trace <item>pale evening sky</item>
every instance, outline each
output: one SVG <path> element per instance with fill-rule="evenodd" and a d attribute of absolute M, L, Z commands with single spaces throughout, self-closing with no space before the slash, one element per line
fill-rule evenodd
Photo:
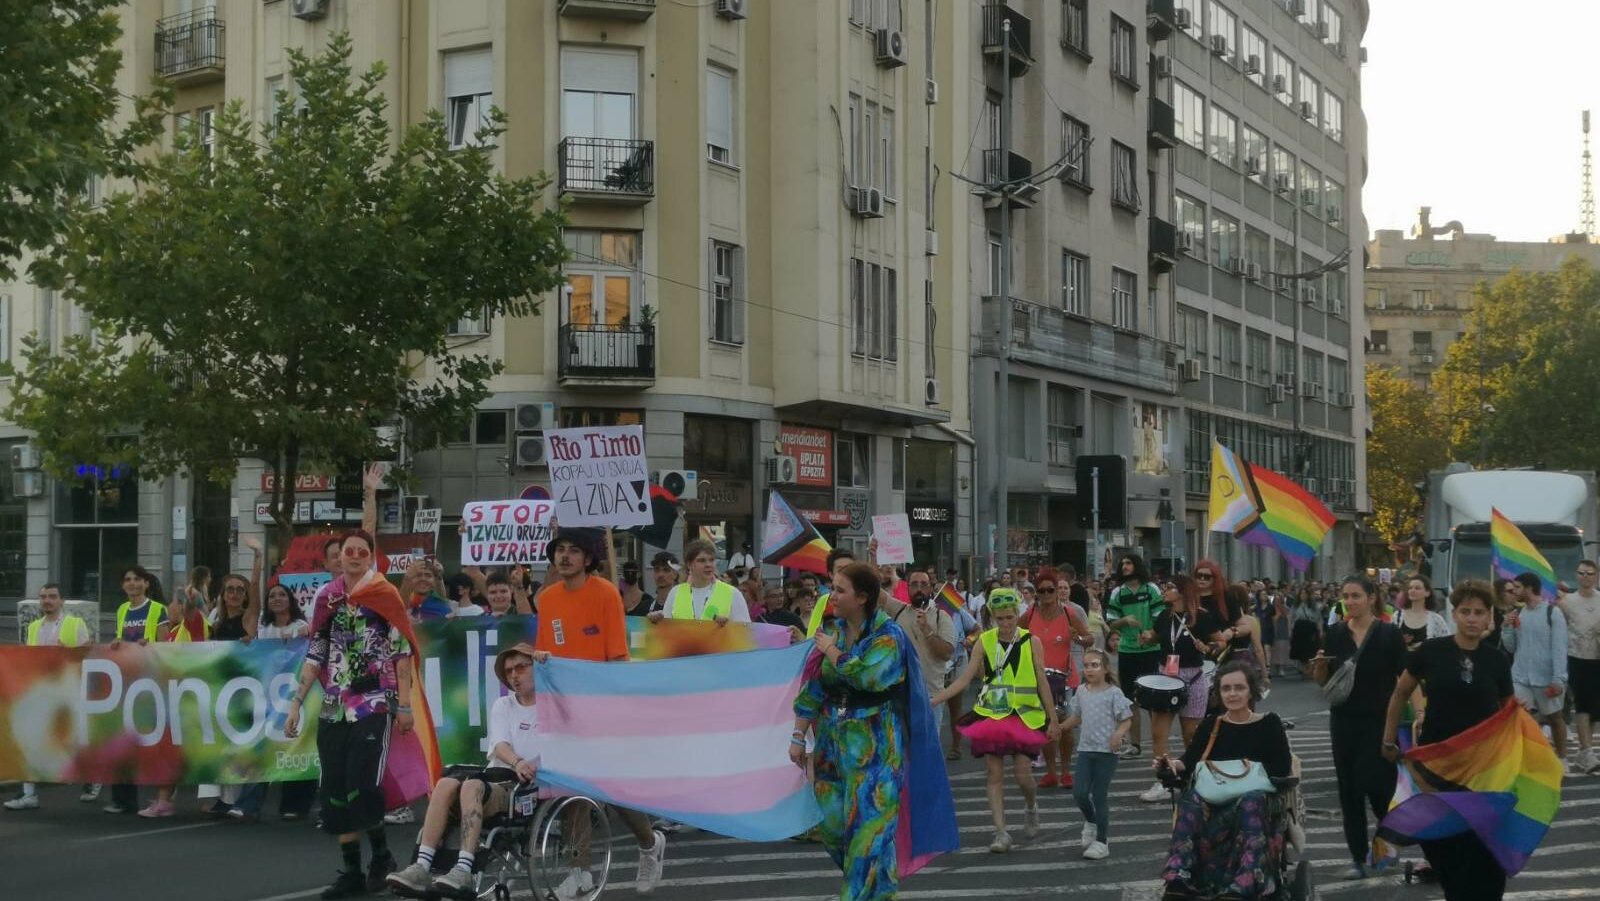
<path fill-rule="evenodd" d="M 1581 110 L 1592 110 L 1591 147 L 1600 156 L 1600 81 L 1594 77 L 1595 36 L 1600 33 L 1600 0 L 1524 0 L 1509 5 L 1501 0 L 1372 0 L 1372 15 L 1364 40 L 1370 60 L 1363 70 L 1363 105 L 1368 124 L 1370 172 L 1362 195 L 1368 230 L 1412 228 L 1419 206 L 1431 205 L 1433 225 L 1459 219 L 1468 232 L 1493 234 L 1504 240 L 1542 241 L 1578 228 L 1581 166 Z"/>

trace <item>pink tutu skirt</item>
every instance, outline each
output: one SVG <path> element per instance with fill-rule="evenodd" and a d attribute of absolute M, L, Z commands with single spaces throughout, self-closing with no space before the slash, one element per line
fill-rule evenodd
<path fill-rule="evenodd" d="M 1048 740 L 1045 732 L 1029 728 L 1018 715 L 1012 714 L 1000 719 L 993 719 L 970 712 L 957 726 L 958 731 L 970 741 L 972 754 L 976 756 L 1004 756 L 1019 755 L 1031 757 L 1038 755 Z"/>

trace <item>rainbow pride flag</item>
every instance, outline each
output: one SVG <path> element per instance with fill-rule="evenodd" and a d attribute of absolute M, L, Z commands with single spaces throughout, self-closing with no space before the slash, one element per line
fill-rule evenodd
<path fill-rule="evenodd" d="M 1333 514 L 1316 498 L 1295 482 L 1281 474 L 1245 461 L 1244 466 L 1261 505 L 1259 515 L 1253 523 L 1247 523 L 1235 537 L 1246 543 L 1277 549 L 1295 571 L 1305 572 L 1335 521 Z"/>
<path fill-rule="evenodd" d="M 1499 580 L 1509 580 L 1525 572 L 1532 573 L 1541 579 L 1543 596 L 1551 601 L 1556 598 L 1557 578 L 1553 568 L 1515 523 L 1510 520 L 1496 508 L 1492 508 L 1490 528 L 1490 539 L 1492 566 L 1495 578 Z"/>
<path fill-rule="evenodd" d="M 1444 741 L 1419 746 L 1407 752 L 1398 791 L 1406 795 L 1383 819 L 1378 835 L 1390 842 L 1403 845 L 1458 835 L 1470 831 L 1477 835 L 1508 875 L 1519 873 L 1543 839 L 1559 807 L 1562 776 L 1561 762 L 1530 715 L 1512 698 L 1494 716 Z"/>
<path fill-rule="evenodd" d="M 767 511 L 765 534 L 762 545 L 762 562 L 828 576 L 827 559 L 831 547 L 810 521 L 800 514 L 776 491 L 772 490 Z"/>
<path fill-rule="evenodd" d="M 746 841 L 774 841 L 803 833 L 820 821 L 820 811 L 805 772 L 788 760 L 788 737 L 794 721 L 793 709 L 812 642 L 782 648 L 697 656 L 622 665 L 556 658 L 535 665 L 539 691 L 540 783 L 558 794 L 578 794 Z"/>
<path fill-rule="evenodd" d="M 965 607 L 960 594 L 956 589 L 953 583 L 945 582 L 936 596 L 936 601 L 940 608 L 953 617 L 958 617 L 960 612 Z"/>

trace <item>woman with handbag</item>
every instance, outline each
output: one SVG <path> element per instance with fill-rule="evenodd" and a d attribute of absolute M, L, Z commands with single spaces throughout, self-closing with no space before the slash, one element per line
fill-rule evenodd
<path fill-rule="evenodd" d="M 1396 786 L 1396 766 L 1382 755 L 1383 714 L 1406 662 L 1406 644 L 1398 626 L 1379 621 L 1374 614 L 1378 599 L 1376 586 L 1366 577 L 1354 576 L 1344 581 L 1339 591 L 1346 617 L 1328 628 L 1324 650 L 1312 659 L 1312 676 L 1321 686 L 1330 705 L 1330 736 L 1345 837 L 1353 865 L 1343 873 L 1346 880 L 1367 878 L 1369 866 L 1380 873 L 1399 859 L 1386 844 L 1376 840 L 1369 849 L 1366 807 L 1380 820 L 1388 811 Z"/>
<path fill-rule="evenodd" d="M 1177 714 L 1186 747 L 1193 746 L 1197 729 L 1207 714 L 1211 682 L 1204 670 L 1205 661 L 1218 647 L 1226 633 L 1218 619 L 1201 607 L 1195 580 L 1179 575 L 1174 577 L 1173 586 L 1164 597 L 1166 608 L 1156 618 L 1153 630 L 1160 645 L 1160 674 L 1180 680 L 1185 686 L 1182 701 L 1175 709 L 1151 709 L 1153 754 L 1158 758 L 1167 756 L 1173 715 Z M 1139 796 L 1140 800 L 1149 803 L 1157 803 L 1168 797 L 1167 789 L 1158 782 Z"/>
<path fill-rule="evenodd" d="M 1217 682 L 1224 713 L 1204 720 L 1180 760 L 1161 755 L 1155 762 L 1156 772 L 1175 779 L 1193 776 L 1178 802 L 1171 845 L 1163 876 L 1165 883 L 1164 901 L 1197 898 L 1252 899 L 1272 896 L 1280 890 L 1279 878 L 1285 835 L 1273 831 L 1269 795 L 1275 791 L 1271 779 L 1290 777 L 1294 763 L 1284 725 L 1276 713 L 1260 714 L 1253 709 L 1260 696 L 1256 671 L 1246 663 L 1234 662 L 1219 668 Z"/>

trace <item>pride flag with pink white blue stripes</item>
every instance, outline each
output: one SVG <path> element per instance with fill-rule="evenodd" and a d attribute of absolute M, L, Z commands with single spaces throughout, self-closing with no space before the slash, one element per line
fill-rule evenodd
<path fill-rule="evenodd" d="M 803 833 L 820 821 L 820 812 L 805 773 L 788 758 L 794 706 L 811 642 L 789 647 L 628 663 L 602 663 L 556 658 L 537 665 L 539 782 L 556 794 L 576 794 L 683 823 L 713 833 L 751 841 L 774 841 Z"/>

